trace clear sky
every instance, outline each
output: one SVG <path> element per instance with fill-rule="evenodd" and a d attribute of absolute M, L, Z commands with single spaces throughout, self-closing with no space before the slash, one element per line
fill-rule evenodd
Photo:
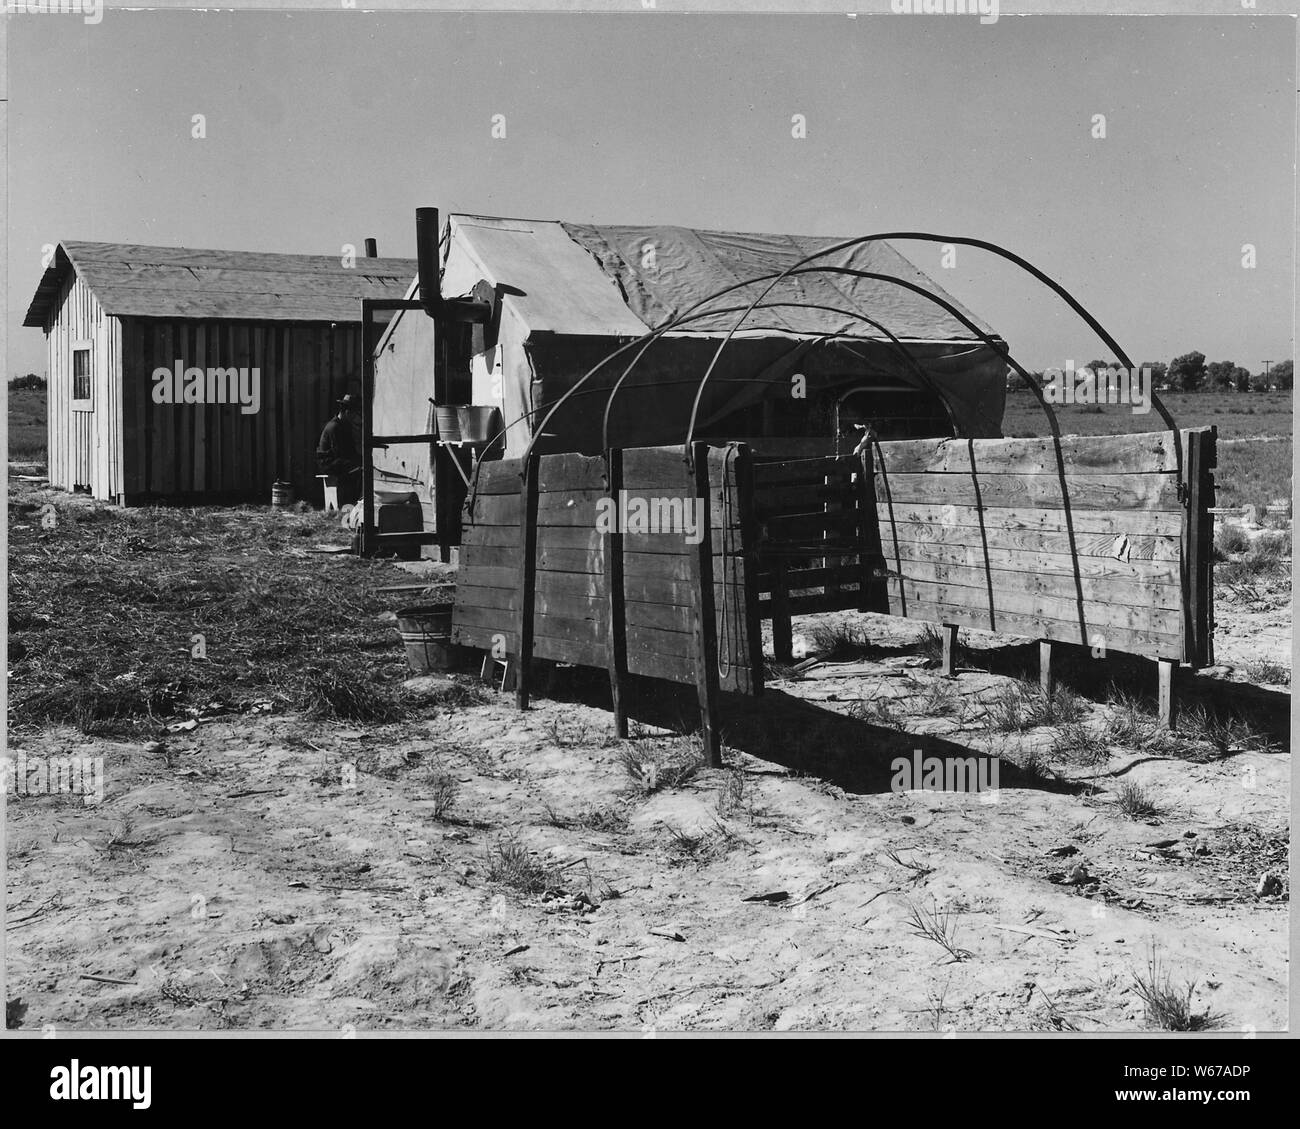
<path fill-rule="evenodd" d="M 108 12 L 97 26 L 66 16 L 9 17 L 9 374 L 46 370 L 41 331 L 18 328 L 40 275 L 42 246 L 62 238 L 327 254 L 374 234 L 384 255 L 414 256 L 414 208 L 612 223 L 649 223 L 846 236 L 900 228 L 981 237 L 1006 245 L 1056 276 L 1091 308 L 1136 360 L 1163 360 L 1192 349 L 1251 368 L 1292 356 L 1296 75 L 1295 20 L 1283 17 L 1003 17 L 988 27 L 967 16 L 714 16 L 632 11 L 618 15 L 376 14 L 339 12 Z M 1102 356 L 1105 350 L 1052 298 L 996 259 L 963 248 L 947 270 L 935 246 L 899 244 L 901 250 L 997 329 L 1031 369 Z M 193 114 L 206 115 L 206 139 L 191 138 Z M 806 116 L 807 137 L 792 137 L 792 115 Z M 1093 114 L 1106 115 L 1106 138 L 1093 138 Z M 1256 269 L 1241 266 L 1246 243 L 1256 247 Z M 491 136 L 496 114 L 505 115 L 505 139 Z"/>

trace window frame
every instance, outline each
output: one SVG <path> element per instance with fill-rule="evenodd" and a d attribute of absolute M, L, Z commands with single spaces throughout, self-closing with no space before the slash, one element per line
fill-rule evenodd
<path fill-rule="evenodd" d="M 76 339 L 71 342 L 71 406 L 73 411 L 94 412 L 94 339 Z M 87 394 L 84 398 L 77 395 L 76 357 L 78 353 L 84 351 L 87 355 Z"/>

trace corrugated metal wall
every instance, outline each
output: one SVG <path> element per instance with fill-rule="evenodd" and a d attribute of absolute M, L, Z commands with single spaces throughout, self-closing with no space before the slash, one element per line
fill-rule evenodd
<path fill-rule="evenodd" d="M 194 321 L 123 318 L 122 322 L 123 368 L 122 488 L 128 502 L 150 497 L 216 496 L 269 499 L 272 484 L 278 477 L 291 480 L 299 497 L 319 501 L 314 454 L 321 429 L 345 392 L 360 393 L 362 345 L 360 324 Z M 171 368 L 179 361 L 183 367 L 239 367 L 260 370 L 260 405 L 257 414 L 243 414 L 237 404 L 157 404 L 153 397 L 155 368 Z"/>

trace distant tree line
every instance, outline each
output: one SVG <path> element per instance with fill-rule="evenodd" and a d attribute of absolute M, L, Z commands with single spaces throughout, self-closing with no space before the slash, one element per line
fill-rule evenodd
<path fill-rule="evenodd" d="M 1153 388 L 1185 392 L 1257 392 L 1275 389 L 1289 391 L 1293 386 L 1293 360 L 1289 359 L 1270 365 L 1267 370 L 1254 373 L 1232 361 L 1207 362 L 1204 353 L 1193 351 L 1175 358 L 1171 362 L 1143 361 L 1137 367 L 1151 369 Z M 1096 359 L 1088 362 L 1087 367 L 1095 373 L 1110 367 L 1119 367 L 1119 362 Z M 1007 386 L 1013 389 L 1021 384 L 1013 372 Z M 1043 372 L 1031 373 L 1040 386 L 1046 381 Z"/>
<path fill-rule="evenodd" d="M 47 379 L 34 373 L 29 373 L 22 376 L 10 378 L 9 389 L 45 390 L 47 386 Z"/>

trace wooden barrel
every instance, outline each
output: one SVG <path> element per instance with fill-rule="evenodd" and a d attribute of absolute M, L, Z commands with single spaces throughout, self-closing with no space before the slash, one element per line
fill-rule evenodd
<path fill-rule="evenodd" d="M 273 483 L 271 495 L 271 506 L 277 508 L 292 506 L 295 501 L 293 484 L 280 479 Z"/>

